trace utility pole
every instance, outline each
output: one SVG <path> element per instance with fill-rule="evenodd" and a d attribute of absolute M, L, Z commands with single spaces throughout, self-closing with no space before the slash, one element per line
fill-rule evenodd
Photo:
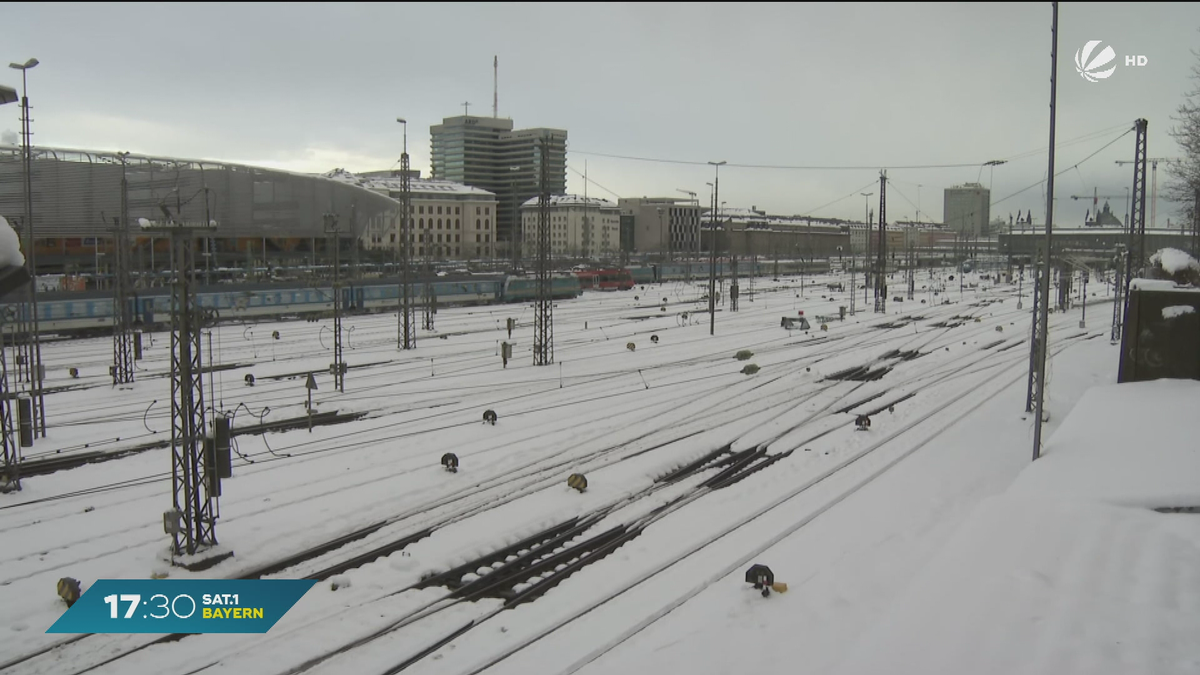
<path fill-rule="evenodd" d="M 1129 265 L 1125 259 L 1129 255 L 1124 246 L 1118 245 L 1114 259 L 1113 285 L 1114 295 L 1113 313 L 1110 336 L 1110 342 L 1114 344 L 1120 342 L 1122 335 L 1123 321 L 1125 305 L 1125 286 L 1123 276 L 1123 271 Z"/>
<path fill-rule="evenodd" d="M 887 252 L 886 237 L 886 171 L 881 171 L 880 176 L 879 224 L 878 228 L 879 238 L 878 254 L 875 275 L 875 301 L 874 312 L 879 313 L 886 313 L 886 305 L 887 283 L 886 277 L 887 261 L 886 256 Z"/>
<path fill-rule="evenodd" d="M 435 276 L 433 267 L 434 250 L 432 242 L 433 238 L 432 227 L 425 230 L 424 262 L 424 275 L 425 281 L 423 285 L 423 315 L 422 326 L 423 330 L 430 331 L 434 330 L 434 316 L 436 312 L 436 294 L 433 287 Z"/>
<path fill-rule="evenodd" d="M 911 238 L 909 237 L 907 249 L 906 262 L 908 270 L 907 280 L 908 284 L 907 291 L 907 300 L 913 300 L 915 296 L 915 257 L 913 251 Z"/>
<path fill-rule="evenodd" d="M 122 166 L 121 193 L 120 202 L 121 212 L 119 217 L 114 218 L 114 239 L 115 277 L 113 286 L 114 296 L 114 318 L 113 345 L 114 361 L 112 370 L 113 386 L 134 382 L 134 363 L 132 325 L 132 295 L 130 279 L 130 247 L 128 235 L 129 212 L 128 207 L 127 152 L 118 153 Z M 206 211 L 206 221 L 210 219 Z"/>
<path fill-rule="evenodd" d="M 873 195 L 873 191 L 868 193 L 860 193 L 864 198 L 864 222 L 866 233 L 864 256 L 864 309 L 868 300 L 868 291 L 870 284 L 871 250 L 872 246 L 871 237 L 872 229 L 871 220 L 872 220 L 869 207 L 869 197 Z"/>
<path fill-rule="evenodd" d="M 1126 259 L 1124 286 L 1124 301 L 1128 303 L 1129 285 L 1134 275 L 1140 273 L 1146 262 L 1145 243 L 1145 219 L 1147 144 L 1147 119 L 1138 119 L 1135 125 L 1136 132 L 1133 187 L 1132 192 L 1133 203 L 1130 211 L 1128 255 Z"/>
<path fill-rule="evenodd" d="M 1035 347 L 1037 354 L 1036 397 L 1033 448 L 1033 461 L 1040 457 L 1042 425 L 1044 417 L 1045 372 L 1047 352 L 1050 261 L 1052 250 L 1052 230 L 1054 199 L 1056 111 L 1058 3 L 1054 1 L 1052 35 L 1049 152 L 1047 179 L 1047 197 L 1044 254 L 1041 268 L 1042 276 L 1039 283 L 1038 300 L 1035 304 L 1038 314 L 1035 321 L 1038 331 L 1038 337 Z"/>
<path fill-rule="evenodd" d="M 403 153 L 401 159 L 401 202 L 398 243 L 401 268 L 401 282 L 399 291 L 400 311 L 398 318 L 398 348 L 405 350 L 416 349 L 416 328 L 411 271 L 412 259 L 412 234 L 410 160 L 407 148 L 406 119 L 397 117 L 397 122 L 402 124 L 404 128 Z"/>
<path fill-rule="evenodd" d="M 171 306 L 172 465 L 173 509 L 164 514 L 164 529 L 173 536 L 173 556 L 193 555 L 216 545 L 215 524 L 218 514 L 215 502 L 220 495 L 218 470 L 206 456 L 203 448 L 206 431 L 205 409 L 202 380 L 202 352 L 200 344 L 203 319 L 194 293 L 195 251 L 194 241 L 197 232 L 211 233 L 216 227 L 211 221 L 200 224 L 182 222 L 174 217 L 161 201 L 159 207 L 167 218 L 162 224 L 144 223 L 143 231 L 167 233 L 171 240 L 173 281 Z"/>
<path fill-rule="evenodd" d="M 553 319 L 550 227 L 550 136 L 545 134 L 539 144 L 540 164 L 537 233 L 537 247 L 536 294 L 534 318 L 534 338 L 533 353 L 535 366 L 549 365 L 553 363 Z"/>
<path fill-rule="evenodd" d="M 739 289 L 738 280 L 737 257 L 731 243 L 730 248 L 730 266 L 731 274 L 730 297 L 730 311 L 734 312 L 738 311 L 738 293 Z"/>
<path fill-rule="evenodd" d="M 10 63 L 10 67 L 22 71 L 21 121 L 24 203 L 24 217 L 28 241 L 26 261 L 30 277 L 30 295 L 28 329 L 24 359 L 26 366 L 32 404 L 32 417 L 35 435 L 46 436 L 43 387 L 44 371 L 41 355 L 36 276 L 37 272 L 32 196 L 32 183 L 31 108 L 27 94 L 27 71 L 40 63 L 36 58 L 30 58 L 24 64 Z"/>
<path fill-rule="evenodd" d="M 719 198 L 719 166 L 726 164 L 725 160 L 718 162 L 707 162 L 715 168 L 714 182 L 711 230 L 710 257 L 709 302 L 710 324 L 710 336 L 715 334 L 716 257 L 717 237 L 717 206 Z"/>
<path fill-rule="evenodd" d="M 0 493 L 20 490 L 20 455 L 19 442 L 16 436 L 11 413 L 11 401 L 13 397 L 9 394 L 6 352 L 7 347 L 4 343 L 4 328 L 11 325 L 17 314 L 12 305 L 0 308 L 0 449 L 2 453 L 0 469 Z"/>
<path fill-rule="evenodd" d="M 1200 258 L 1200 187 L 1196 187 L 1192 215 L 1191 248 L 1191 254 L 1193 258 Z"/>
<path fill-rule="evenodd" d="M 853 248 L 851 245 L 850 274 L 851 287 L 850 292 L 850 315 L 854 316 L 856 312 L 855 303 L 856 295 L 857 291 L 856 286 L 856 271 L 855 258 L 853 254 Z"/>
<path fill-rule="evenodd" d="M 323 216 L 325 234 L 332 237 L 334 270 L 332 286 L 333 294 L 334 326 L 334 360 L 330 368 L 338 391 L 344 393 L 344 378 L 346 370 L 346 365 L 343 360 L 342 333 L 342 297 L 340 279 L 340 233 L 339 220 L 337 214 L 326 212 Z"/>

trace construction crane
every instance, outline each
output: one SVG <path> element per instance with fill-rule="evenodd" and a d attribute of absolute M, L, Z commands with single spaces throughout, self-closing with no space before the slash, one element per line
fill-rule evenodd
<path fill-rule="evenodd" d="M 1152 175 L 1151 202 L 1151 226 L 1152 230 L 1156 225 L 1157 188 L 1156 179 L 1157 164 L 1160 162 L 1167 163 L 1179 162 L 1181 160 L 1177 158 L 1146 158 L 1145 162 L 1151 163 Z M 1119 160 L 1114 162 L 1121 166 L 1134 163 L 1134 161 L 1128 160 Z"/>

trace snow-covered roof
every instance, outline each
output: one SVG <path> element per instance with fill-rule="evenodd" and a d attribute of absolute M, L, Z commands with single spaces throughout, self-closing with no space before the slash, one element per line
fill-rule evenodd
<path fill-rule="evenodd" d="M 1175 274 L 1189 270 L 1200 271 L 1200 264 L 1187 253 L 1173 248 L 1164 248 L 1153 254 L 1150 260 L 1151 265 L 1159 266 L 1169 274 Z"/>
<path fill-rule="evenodd" d="M 15 231 L 4 217 L 0 215 L 0 267 L 9 266 L 21 266 L 25 264 L 25 260 L 20 248 L 20 242 L 19 237 Z"/>
<path fill-rule="evenodd" d="M 1054 236 L 1065 235 L 1103 235 L 1108 236 L 1119 235 L 1128 236 L 1128 231 L 1121 228 L 1091 227 L 1071 227 L 1055 225 L 1052 232 Z M 1026 227 L 1024 231 L 1017 229 L 1017 225 L 1013 226 L 1012 236 L 1024 236 L 1045 237 L 1044 224 L 1026 224 L 1020 227 Z M 1146 228 L 1146 234 L 1152 236 L 1157 235 L 1180 236 L 1180 229 L 1153 228 Z M 1011 234 L 1002 228 L 999 234 L 1007 236 Z"/>
<path fill-rule="evenodd" d="M 586 206 L 590 208 L 606 208 L 617 209 L 618 205 L 608 200 L 601 198 L 589 197 L 585 197 L 578 195 L 565 194 L 563 195 L 552 195 L 550 199 L 550 207 L 567 206 Z M 538 206 L 539 197 L 533 197 L 522 204 L 522 207 Z"/>
<path fill-rule="evenodd" d="M 1147 291 L 1162 291 L 1185 292 L 1200 293 L 1200 289 L 1193 286 L 1181 285 L 1169 279 L 1148 279 L 1136 278 L 1131 280 L 1130 285 L 1130 290 Z"/>
<path fill-rule="evenodd" d="M 1200 614 L 1196 610 L 1196 551 L 1200 549 L 1200 516 L 1155 510 L 1200 506 L 1200 446 L 1200 419 L 1194 414 L 1200 383 L 1184 379 L 1099 386 L 1088 390 L 1045 447 L 1043 457 L 1027 467 L 1005 493 L 981 503 L 894 604 L 864 636 L 838 673 L 969 673 L 976 675 L 1019 673 L 1193 673 L 1200 662 Z"/>
<path fill-rule="evenodd" d="M 451 181 L 443 180 L 410 178 L 410 190 L 415 196 L 424 197 L 441 194 L 467 195 L 481 197 L 495 197 L 494 193 L 482 189 Z M 389 194 L 402 190 L 402 178 L 398 176 L 392 177 L 362 177 L 340 168 L 323 174 L 327 178 L 356 185 L 368 189 Z"/>

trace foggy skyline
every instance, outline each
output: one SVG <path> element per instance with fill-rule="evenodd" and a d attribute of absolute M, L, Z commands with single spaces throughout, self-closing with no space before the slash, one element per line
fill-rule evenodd
<path fill-rule="evenodd" d="M 1030 4 L 866 5 L 371 5 L 6 5 L 1 11 L 8 61 L 41 60 L 28 76 L 35 144 L 225 161 L 310 173 L 342 168 L 357 172 L 397 167 L 403 138 L 395 117 L 406 117 L 412 166 L 429 176 L 429 127 L 469 106 L 471 114 L 492 115 L 493 57 L 499 57 L 499 116 L 512 118 L 517 128 L 554 127 L 568 132 L 568 192 L 582 194 L 585 162 L 595 197 L 678 196 L 691 189 L 706 206 L 714 170 L 704 162 L 722 160 L 719 199 L 731 207 L 862 220 L 865 190 L 878 208 L 878 169 L 889 167 L 888 220 L 910 220 L 941 221 L 943 188 L 976 180 L 992 188 L 993 218 L 1032 210 L 1036 222 L 1044 222 L 1049 109 L 1051 3 Z M 1132 167 L 1113 163 L 1133 158 L 1132 132 L 1080 164 L 1143 117 L 1149 120 L 1149 157 L 1176 157 L 1180 151 L 1170 137 L 1171 115 L 1196 83 L 1188 78 L 1200 40 L 1200 5 L 1064 3 L 1060 5 L 1058 89 L 1056 224 L 1080 225 L 1091 199 L 1072 201 L 1070 195 L 1112 194 L 1111 207 L 1124 220 L 1126 188 L 1132 186 Z M 1090 39 L 1114 47 L 1117 66 L 1111 78 L 1089 83 L 1076 71 L 1075 54 Z M 0 134 L 20 130 L 18 106 L 0 107 Z M 1159 199 L 1157 225 L 1176 220 L 1176 206 Z M 6 69 L 0 83 L 21 89 L 20 72 Z M 1126 55 L 1145 55 L 1144 67 L 1124 66 Z M 1008 160 L 1002 167 L 981 167 L 990 160 Z"/>

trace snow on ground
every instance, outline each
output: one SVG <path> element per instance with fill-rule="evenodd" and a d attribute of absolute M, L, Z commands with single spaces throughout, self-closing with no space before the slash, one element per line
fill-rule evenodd
<path fill-rule="evenodd" d="M 711 337 L 699 287 L 681 283 L 596 294 L 555 304 L 555 366 L 532 367 L 532 311 L 528 305 L 440 308 L 434 333 L 421 332 L 415 352 L 397 351 L 395 314 L 346 318 L 346 392 L 332 387 L 330 322 L 274 322 L 222 327 L 204 340 L 205 359 L 235 367 L 205 376 L 207 402 L 235 416 L 234 426 L 302 416 L 307 373 L 316 374 L 315 409 L 364 412 L 366 418 L 340 425 L 238 438 L 234 477 L 224 482 L 217 533 L 235 557 L 196 575 L 168 565 L 159 514 L 170 506 L 169 448 L 25 480 L 23 492 L 0 496 L 0 626 L 0 665 L 63 640 L 43 632 L 64 610 L 51 589 L 58 578 L 143 578 L 167 570 L 173 578 L 234 576 L 360 527 L 380 526 L 372 535 L 276 575 L 294 578 L 431 526 L 434 532 L 397 552 L 341 574 L 348 585 L 319 584 L 266 635 L 202 635 L 145 649 L 98 668 L 97 673 L 184 673 L 209 663 L 209 672 L 283 672 L 423 610 L 432 614 L 313 667 L 311 672 L 382 672 L 474 618 L 487 620 L 414 665 L 413 672 L 467 673 L 509 654 L 488 672 L 558 672 L 574 663 L 591 671 L 791 671 L 802 657 L 807 670 L 826 672 L 850 653 L 855 638 L 892 602 L 978 501 L 1002 491 L 1028 461 L 1030 424 L 1023 413 L 1029 325 L 1013 285 L 945 282 L 946 273 L 920 274 L 915 298 L 799 332 L 780 328 L 780 315 L 835 316 L 850 297 L 825 290 L 834 277 L 776 282 L 759 279 L 753 300 L 743 279 L 739 312 L 721 308 Z M 25 452 L 28 459 L 87 450 L 112 450 L 169 439 L 169 336 L 148 334 L 135 384 L 113 389 L 107 375 L 109 340 L 48 343 L 47 437 Z M 428 573 L 449 569 L 578 516 L 600 518 L 571 545 L 613 527 L 645 527 L 638 536 L 532 602 L 502 612 L 496 599 L 446 606 L 443 587 L 404 591 Z M 1053 429 L 1088 385 L 1112 381 L 1117 353 L 1103 324 L 1082 330 L 1075 310 L 1052 313 L 1048 404 Z M 725 445 L 789 455 L 738 483 L 712 491 L 700 487 L 715 469 L 668 485 L 656 479 Z M 14 673 L 72 672 L 153 640 L 153 636 L 94 636 L 19 664 Z M 763 601 L 741 581 L 743 557 L 770 564 L 792 591 Z M 880 374 L 869 381 L 825 379 L 856 368 Z M 877 409 L 870 432 L 854 431 L 854 414 Z M 459 473 L 445 473 L 437 462 L 447 450 L 460 456 Z M 1094 286 L 1089 301 L 1102 321 L 1107 290 Z M 568 489 L 567 474 L 588 475 L 587 492 Z M 498 357 L 501 340 L 517 344 L 507 369 Z M 495 427 L 480 420 L 486 408 L 498 413 Z M 510 316 L 519 323 L 510 339 L 503 326 Z M 740 349 L 755 353 L 747 362 L 732 358 Z M 762 369 L 752 376 L 740 373 L 748 362 Z"/>
<path fill-rule="evenodd" d="M 1200 569 L 1200 515 L 1155 512 L 1158 508 L 1200 507 L 1200 447 L 1195 442 L 1200 426 L 1194 413 L 1200 397 L 1200 382 L 1167 380 L 1100 387 L 1089 390 L 1047 444 L 1044 458 L 1026 468 L 1008 490 L 984 502 L 852 653 L 843 673 L 911 672 L 1030 673 L 1192 673 L 1200 669 Z"/>

